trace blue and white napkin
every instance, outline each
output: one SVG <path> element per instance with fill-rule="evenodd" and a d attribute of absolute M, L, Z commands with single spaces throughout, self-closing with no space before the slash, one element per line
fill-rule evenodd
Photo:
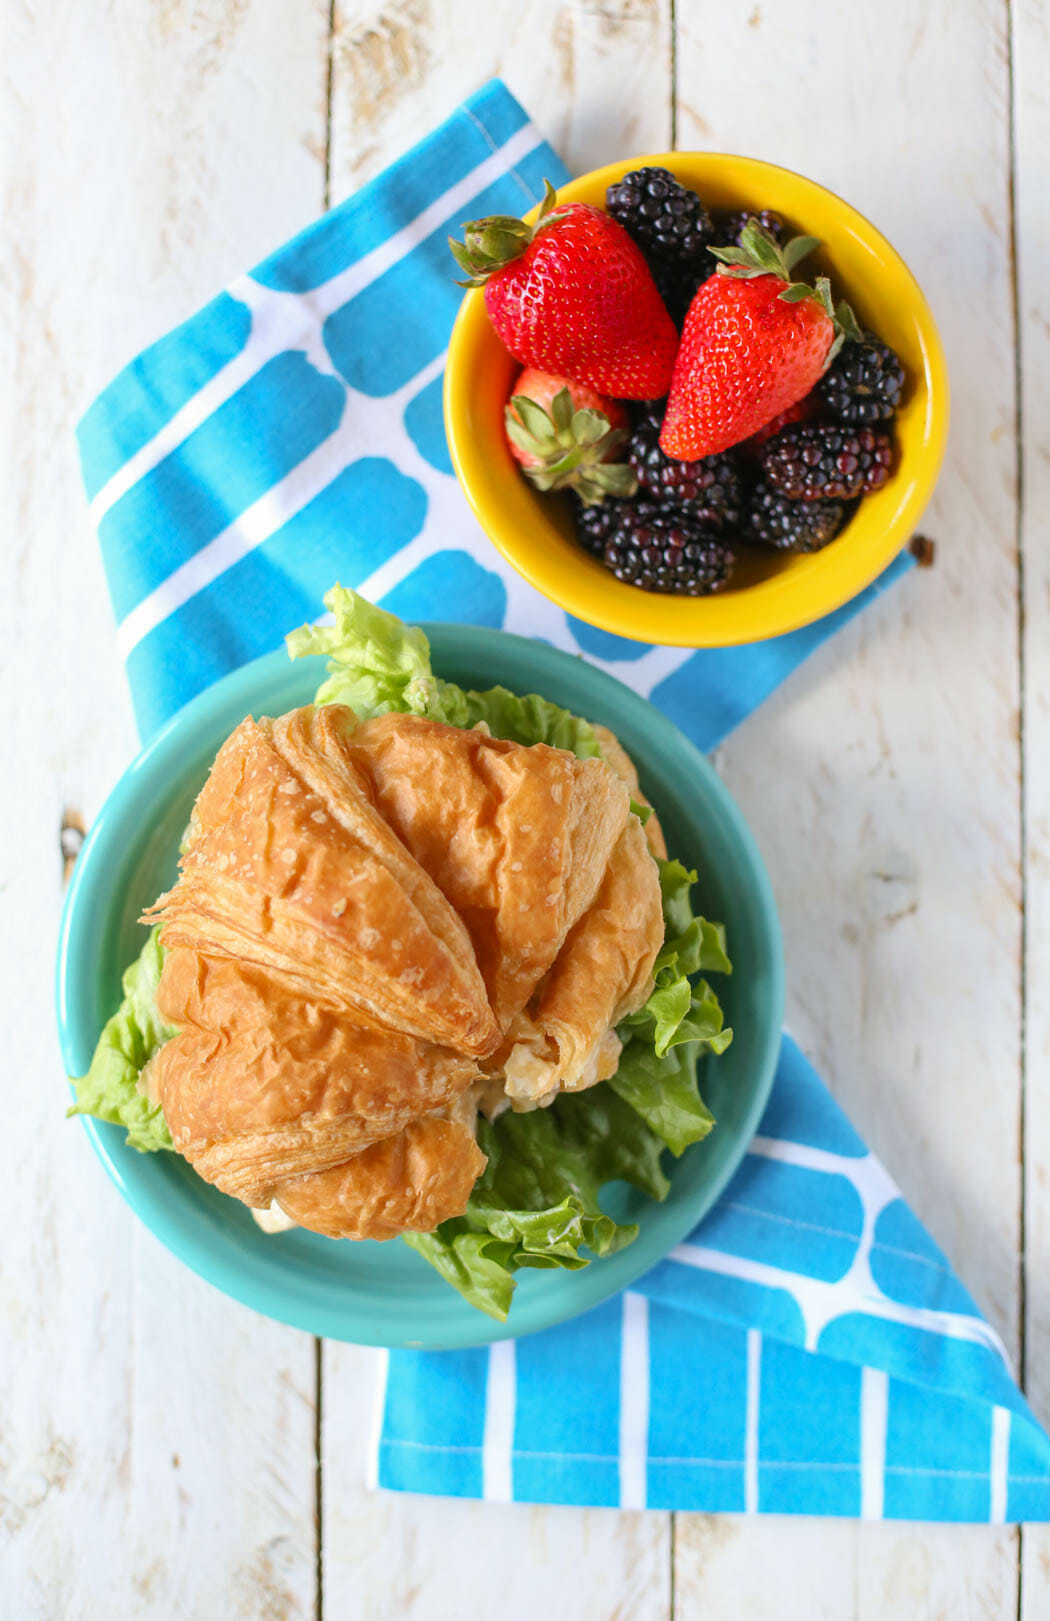
<path fill-rule="evenodd" d="M 825 638 L 909 566 L 903 557 L 853 603 L 816 625 L 759 646 L 698 652 L 625 642 L 565 615 L 507 568 L 478 529 L 453 478 L 442 425 L 441 388 L 447 340 L 459 299 L 445 240 L 466 218 L 525 210 L 568 173 L 505 87 L 493 81 L 401 160 L 128 365 L 88 411 L 78 429 L 84 478 L 100 540 L 140 730 L 146 738 L 187 700 L 234 667 L 278 645 L 287 629 L 316 615 L 321 596 L 337 577 L 407 619 L 457 619 L 503 627 L 581 654 L 652 699 L 704 749 L 712 748 Z M 683 1245 L 622 1297 L 547 1333 L 470 1352 L 390 1354 L 374 1473 L 381 1487 L 505 1500 L 997 1522 L 1050 1517 L 1050 1444 L 1012 1380 L 1001 1343 L 792 1041 L 785 1036 L 773 1097 L 749 1154 L 717 1207 Z"/>

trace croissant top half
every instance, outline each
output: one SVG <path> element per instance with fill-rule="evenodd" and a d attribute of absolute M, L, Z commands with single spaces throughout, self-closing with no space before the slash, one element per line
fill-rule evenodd
<path fill-rule="evenodd" d="M 538 745 L 529 748 L 412 716 L 388 715 L 362 722 L 346 707 L 335 705 L 241 723 L 220 751 L 194 809 L 178 881 L 146 915 L 160 921 L 167 954 L 158 994 L 161 1013 L 179 1032 L 155 1057 L 146 1077 L 179 1149 L 207 1179 L 253 1206 L 278 1203 L 300 1223 L 333 1236 L 386 1237 L 407 1229 L 427 1230 L 462 1210 L 483 1164 L 466 1107 L 475 1095 L 526 1108 L 612 1073 L 620 1049 L 611 1026 L 644 1000 L 663 933 L 658 877 L 624 783 L 605 762 Z"/>

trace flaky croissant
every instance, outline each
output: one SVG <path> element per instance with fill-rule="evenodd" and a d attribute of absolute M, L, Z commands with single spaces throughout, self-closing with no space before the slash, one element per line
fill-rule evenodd
<path fill-rule="evenodd" d="M 177 884 L 149 910 L 167 952 L 158 993 L 159 1011 L 179 1033 L 159 1050 L 145 1074 L 148 1091 L 163 1109 L 176 1147 L 206 1179 L 255 1208 L 277 1204 L 299 1224 L 331 1236 L 385 1238 L 407 1230 L 426 1231 L 463 1210 L 485 1162 L 472 1131 L 473 1107 L 533 1107 L 613 1074 L 620 1050 L 613 1025 L 645 1000 L 663 931 L 658 874 L 624 781 L 607 763 L 539 745 L 528 748 L 412 716 L 388 715 L 363 722 L 341 705 L 242 723 L 222 747 L 194 808 Z"/>

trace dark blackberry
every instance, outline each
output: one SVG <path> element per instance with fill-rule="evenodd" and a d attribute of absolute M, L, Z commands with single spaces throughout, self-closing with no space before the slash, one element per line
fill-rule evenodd
<path fill-rule="evenodd" d="M 712 594 L 723 589 L 728 582 L 735 558 L 720 532 L 652 501 L 617 501 L 601 560 L 617 579 L 652 592 L 696 596 Z"/>
<path fill-rule="evenodd" d="M 889 477 L 892 458 L 892 444 L 888 434 L 868 428 L 855 429 L 838 425 L 799 424 L 787 428 L 768 442 L 762 458 L 762 466 L 766 479 L 780 493 L 794 500 L 851 499 L 871 493 L 881 487 Z"/>
<path fill-rule="evenodd" d="M 696 253 L 686 259 L 664 264 L 653 259 L 651 268 L 665 304 L 676 325 L 681 328 L 690 304 L 699 286 L 718 271 L 718 261 L 709 251 L 710 247 L 738 244 L 741 232 L 750 218 L 754 217 L 769 231 L 777 242 L 784 242 L 789 230 L 779 216 L 767 210 L 754 215 L 745 213 L 717 216 L 713 223 L 710 240 Z"/>
<path fill-rule="evenodd" d="M 707 594 L 720 589 L 727 583 L 734 558 L 719 532 L 657 502 L 643 499 L 610 500 L 588 508 L 577 502 L 576 522 L 579 539 L 586 549 L 599 556 L 617 578 L 652 591 L 693 595 Z"/>
<path fill-rule="evenodd" d="M 744 491 L 741 473 L 731 457 L 722 453 L 688 463 L 665 456 L 658 443 L 663 419 L 663 409 L 661 405 L 647 411 L 635 425 L 626 446 L 626 457 L 642 488 L 668 505 L 672 505 L 692 520 L 719 527 L 736 527 L 741 519 Z"/>
<path fill-rule="evenodd" d="M 706 250 L 700 256 L 688 262 L 664 263 L 654 260 L 651 267 L 656 284 L 666 307 L 677 327 L 681 329 L 688 309 L 699 286 L 716 272 L 717 262 Z"/>
<path fill-rule="evenodd" d="M 721 246 L 739 245 L 741 234 L 748 221 L 753 218 L 772 236 L 777 243 L 783 244 L 788 234 L 788 227 L 779 215 L 769 210 L 761 210 L 756 212 L 744 211 L 718 216 L 715 225 L 715 244 Z"/>
<path fill-rule="evenodd" d="M 831 413 L 842 421 L 857 426 L 890 420 L 898 407 L 905 382 L 904 369 L 895 351 L 872 335 L 866 334 L 863 341 L 846 343 L 819 383 L 820 392 Z"/>
<path fill-rule="evenodd" d="M 688 260 L 696 257 L 712 238 L 711 219 L 697 194 L 681 185 L 669 171 L 659 168 L 644 168 L 627 174 L 607 189 L 606 204 L 609 213 L 623 225 L 644 251 L 666 260 Z"/>
<path fill-rule="evenodd" d="M 585 506 L 580 500 L 575 503 L 575 525 L 580 543 L 591 553 L 601 556 L 617 522 L 619 508 L 629 503 L 619 500 L 607 498 L 600 502 Z"/>
<path fill-rule="evenodd" d="M 819 551 L 839 534 L 846 520 L 847 508 L 842 502 L 835 500 L 792 501 L 764 482 L 760 482 L 753 492 L 746 524 L 740 535 L 741 540 L 787 552 L 803 553 Z"/>

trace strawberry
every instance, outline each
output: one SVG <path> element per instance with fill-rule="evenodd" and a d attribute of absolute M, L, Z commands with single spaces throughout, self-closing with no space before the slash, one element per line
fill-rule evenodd
<path fill-rule="evenodd" d="M 524 367 L 518 375 L 512 390 L 512 395 L 524 395 L 548 412 L 555 397 L 563 388 L 568 388 L 573 409 L 597 411 L 607 418 L 609 427 L 618 430 L 628 429 L 629 425 L 628 413 L 617 400 L 606 397 L 587 385 L 572 381 L 567 377 L 545 372 L 533 367 Z M 520 455 L 512 448 L 512 453 L 521 461 Z"/>
<path fill-rule="evenodd" d="M 505 427 L 510 451 L 534 486 L 542 492 L 573 488 L 584 505 L 595 505 L 609 495 L 622 497 L 634 494 L 638 479 L 627 465 L 608 460 L 626 438 L 628 421 L 624 408 L 584 385 L 528 367 L 519 374 L 505 412 Z"/>
<path fill-rule="evenodd" d="M 513 356 L 522 364 L 565 376 L 615 398 L 648 399 L 664 396 L 670 383 L 678 337 L 640 249 L 621 225 L 603 211 L 581 203 L 555 208 L 556 192 L 545 181 L 545 196 L 534 226 L 510 216 L 495 216 L 465 225 L 463 243 L 450 239 L 452 254 L 468 278 L 459 285 L 484 288 L 485 306 L 494 328 Z"/>
<path fill-rule="evenodd" d="M 859 330 L 848 305 L 833 306 L 827 278 L 818 278 L 815 287 L 792 281 L 792 268 L 818 244 L 814 238 L 796 238 L 782 246 L 753 219 L 741 233 L 740 245 L 709 250 L 721 261 L 718 272 L 700 286 L 686 314 L 659 445 L 671 457 L 690 461 L 719 452 L 748 439 L 810 392 L 846 337 Z"/>

